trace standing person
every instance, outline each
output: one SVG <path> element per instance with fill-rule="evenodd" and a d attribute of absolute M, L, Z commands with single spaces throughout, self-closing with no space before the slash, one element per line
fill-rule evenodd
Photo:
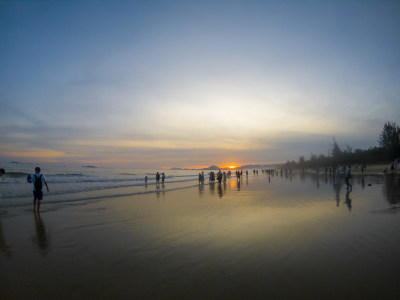
<path fill-rule="evenodd" d="M 146 174 L 145 179 L 145 184 L 147 184 L 148 180 L 148 176 Z"/>
<path fill-rule="evenodd" d="M 202 170 L 201 177 L 201 181 L 204 182 L 205 180 L 204 170 L 203 172 Z"/>
<path fill-rule="evenodd" d="M 347 187 L 348 190 L 350 186 L 350 189 L 352 189 L 352 185 L 350 184 L 349 180 L 351 177 L 351 167 L 349 164 L 346 170 L 345 179 L 345 180 Z"/>
<path fill-rule="evenodd" d="M 159 184 L 160 179 L 160 175 L 158 171 L 156 174 L 156 184 Z"/>
<path fill-rule="evenodd" d="M 5 173 L 5 169 L 1 168 L 0 171 L 0 178 L 2 178 L 2 177 Z M 0 199 L 1 197 L 1 183 L 0 185 Z"/>
<path fill-rule="evenodd" d="M 222 181 L 222 173 L 220 169 L 217 174 L 217 178 L 219 185 Z"/>
<path fill-rule="evenodd" d="M 33 199 L 34 211 L 38 211 L 39 213 L 41 200 L 43 199 L 43 192 L 42 190 L 43 186 L 43 182 L 46 187 L 48 193 L 49 191 L 48 185 L 43 174 L 41 174 L 41 170 L 38 166 L 35 169 L 35 174 L 33 175 L 28 175 L 27 179 L 29 183 L 33 183 L 33 189 L 34 201 Z"/>
<path fill-rule="evenodd" d="M 161 180 L 162 178 L 162 183 L 164 183 L 165 177 L 165 173 L 162 173 Z"/>

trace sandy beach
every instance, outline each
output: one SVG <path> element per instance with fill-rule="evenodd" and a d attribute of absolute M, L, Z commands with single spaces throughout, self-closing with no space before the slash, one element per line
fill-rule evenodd
<path fill-rule="evenodd" d="M 342 180 L 338 182 L 331 176 L 316 176 L 296 173 L 291 176 L 250 175 L 239 183 L 233 178 L 224 184 L 206 184 L 184 189 L 165 192 L 161 187 L 156 193 L 92 200 L 42 204 L 42 213 L 34 214 L 31 205 L 0 209 L 0 298 L 5 299 L 107 299 L 111 298 L 162 299 L 358 299 L 399 299 L 398 276 L 400 245 L 399 234 L 399 178 L 395 176 L 353 176 L 353 191 L 347 191 Z"/>

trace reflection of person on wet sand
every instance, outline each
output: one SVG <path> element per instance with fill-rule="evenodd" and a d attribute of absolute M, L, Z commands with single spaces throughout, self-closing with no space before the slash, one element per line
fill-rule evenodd
<path fill-rule="evenodd" d="M 342 185 L 343 184 L 335 183 L 334 182 L 333 187 L 335 193 L 335 197 L 337 205 L 337 207 L 339 207 L 340 201 L 340 193 Z"/>
<path fill-rule="evenodd" d="M 347 187 L 347 189 L 352 189 L 352 186 L 349 181 L 351 177 L 351 166 L 349 165 L 346 170 L 345 180 Z"/>
<path fill-rule="evenodd" d="M 218 194 L 221 199 L 223 195 L 222 185 L 220 184 L 218 184 Z"/>
<path fill-rule="evenodd" d="M 350 196 L 351 190 L 347 190 L 346 194 L 346 198 L 345 202 L 348 208 L 349 212 L 351 212 L 352 208 L 352 201 L 349 196 Z"/>
<path fill-rule="evenodd" d="M 3 232 L 1 220 L 1 216 L 0 219 L 0 251 L 5 253 L 7 256 L 11 256 L 11 253 L 8 248 L 6 244 L 5 237 L 4 233 Z"/>
<path fill-rule="evenodd" d="M 42 254 L 45 255 L 46 253 L 46 249 L 47 249 L 49 245 L 49 241 L 44 224 L 39 213 L 35 213 L 34 216 L 35 220 L 36 236 L 34 241 L 38 243 L 37 244 L 40 250 L 42 250 Z"/>
<path fill-rule="evenodd" d="M 199 184 L 199 194 L 201 197 L 204 193 L 204 184 Z"/>

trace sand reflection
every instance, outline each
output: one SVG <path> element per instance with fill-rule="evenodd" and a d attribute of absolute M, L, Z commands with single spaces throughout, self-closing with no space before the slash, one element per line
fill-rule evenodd
<path fill-rule="evenodd" d="M 47 253 L 49 245 L 50 239 L 50 237 L 46 231 L 46 228 L 44 223 L 39 213 L 35 213 L 34 216 L 36 235 L 33 240 L 37 245 L 42 255 L 45 256 Z"/>
<path fill-rule="evenodd" d="M 400 175 L 398 174 L 389 174 L 384 177 L 383 191 L 384 196 L 385 194 L 386 200 L 393 209 L 397 208 L 397 207 L 400 202 Z"/>
<path fill-rule="evenodd" d="M 6 243 L 5 235 L 2 226 L 2 220 L 0 215 L 0 251 L 8 256 L 11 256 L 11 252 L 9 248 Z"/>

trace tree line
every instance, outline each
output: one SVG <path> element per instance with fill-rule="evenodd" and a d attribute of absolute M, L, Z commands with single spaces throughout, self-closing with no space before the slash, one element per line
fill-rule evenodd
<path fill-rule="evenodd" d="M 283 167 L 288 168 L 305 168 L 328 167 L 334 167 L 338 165 L 359 164 L 365 164 L 388 163 L 400 158 L 400 127 L 394 122 L 386 122 L 378 138 L 379 147 L 370 147 L 368 150 L 358 149 L 353 150 L 348 144 L 345 149 L 341 149 L 333 136 L 333 146 L 329 156 L 312 154 L 307 161 L 304 156 L 300 156 L 298 162 L 294 161 L 287 161 Z"/>

